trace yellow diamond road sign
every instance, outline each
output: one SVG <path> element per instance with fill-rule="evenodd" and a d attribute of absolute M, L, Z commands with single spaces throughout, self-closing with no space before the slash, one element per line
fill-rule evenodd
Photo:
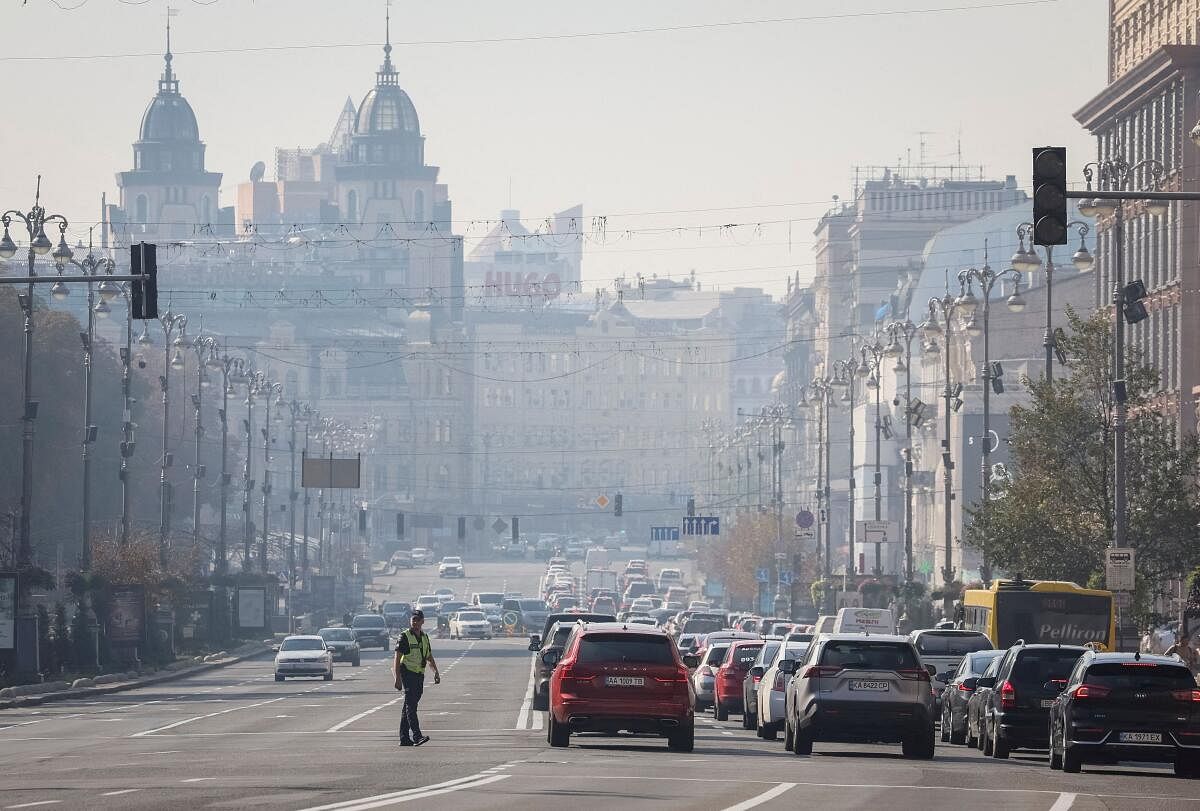
<path fill-rule="evenodd" d="M 609 505 L 610 501 L 606 495 L 602 494 L 595 499 L 595 503 L 598 507 L 603 508 L 607 507 Z"/>

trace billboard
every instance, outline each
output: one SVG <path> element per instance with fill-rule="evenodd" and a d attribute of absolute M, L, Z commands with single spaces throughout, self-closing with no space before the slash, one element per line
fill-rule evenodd
<path fill-rule="evenodd" d="M 0 578 L 0 650 L 9 650 L 15 648 L 15 628 L 17 593 L 17 579 L 15 573 L 1 573 Z"/>
<path fill-rule="evenodd" d="M 209 640 L 211 631 L 214 596 L 213 592 L 205 591 L 196 591 L 187 596 L 177 615 L 180 636 L 186 641 L 198 643 L 203 643 Z"/>
<path fill-rule="evenodd" d="M 244 630 L 265 630 L 267 626 L 266 607 L 267 593 L 265 588 L 237 587 L 237 608 L 238 628 Z"/>
<path fill-rule="evenodd" d="M 140 643 L 144 635 L 146 619 L 145 588 L 141 585 L 118 585 L 113 587 L 105 629 L 106 636 L 112 645 L 136 645 Z"/>
<path fill-rule="evenodd" d="M 305 455 L 302 459 L 302 487 L 307 488 L 340 489 L 358 489 L 360 485 L 360 458 L 309 457 Z"/>

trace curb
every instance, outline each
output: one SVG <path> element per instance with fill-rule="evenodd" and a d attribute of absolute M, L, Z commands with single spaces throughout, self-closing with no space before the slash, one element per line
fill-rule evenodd
<path fill-rule="evenodd" d="M 39 694 L 0 701 L 0 710 L 42 705 L 47 703 L 117 693 L 154 685 L 184 678 L 258 657 L 273 650 L 264 644 L 261 649 L 215 662 L 205 663 L 172 671 L 164 671 L 141 679 L 115 684 Z"/>

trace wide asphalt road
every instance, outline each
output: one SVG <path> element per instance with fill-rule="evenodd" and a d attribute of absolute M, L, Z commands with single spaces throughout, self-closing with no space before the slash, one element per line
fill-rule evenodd
<path fill-rule="evenodd" d="M 429 745 L 402 749 L 396 745 L 400 697 L 392 688 L 388 653 L 365 651 L 361 668 L 338 664 L 334 682 L 299 680 L 275 683 L 269 658 L 247 662 L 167 684 L 104 697 L 0 713 L 0 808 L 267 808 L 345 811 L 418 803 L 456 809 L 625 809 L 870 808 L 1007 808 L 1054 809 L 1198 807 L 1200 782 L 1173 778 L 1168 768 L 1086 767 L 1080 776 L 1049 771 L 1043 755 L 1018 753 L 1005 762 L 986 759 L 972 749 L 940 745 L 932 762 L 902 760 L 897 747 L 817 744 L 813 757 L 797 757 L 741 729 L 738 720 L 719 724 L 708 714 L 699 719 L 694 753 L 668 753 L 663 740 L 575 736 L 568 750 L 548 748 L 542 714 L 529 709 L 531 657 L 520 638 L 472 642 L 437 640 L 434 647 L 445 677 L 438 687 L 429 682 L 421 708 Z M 534 591 L 540 563 L 469 564 L 472 589 Z M 392 578 L 394 595 L 410 598 L 437 579 L 427 568 Z"/>

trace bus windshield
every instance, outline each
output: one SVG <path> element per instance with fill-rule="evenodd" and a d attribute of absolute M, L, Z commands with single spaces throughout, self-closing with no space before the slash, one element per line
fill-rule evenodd
<path fill-rule="evenodd" d="M 1039 591 L 1001 592 L 996 595 L 996 647 L 1007 648 L 1021 638 L 1027 643 L 1053 643 L 1077 645 L 1095 642 L 1111 647 L 1109 637 L 1112 612 L 1111 597 L 1102 595 Z"/>

